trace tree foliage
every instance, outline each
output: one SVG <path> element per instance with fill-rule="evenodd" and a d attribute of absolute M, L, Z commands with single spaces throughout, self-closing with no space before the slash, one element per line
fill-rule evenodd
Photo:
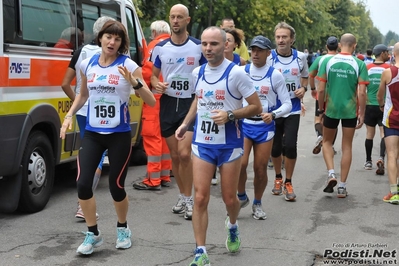
<path fill-rule="evenodd" d="M 219 26 L 222 19 L 226 17 L 233 18 L 236 26 L 245 32 L 247 43 L 254 36 L 261 34 L 273 40 L 274 26 L 281 21 L 285 21 L 296 29 L 296 41 L 295 46 L 299 49 L 320 50 L 325 48 L 325 40 L 331 35 L 339 37 L 345 33 L 353 33 L 357 39 L 357 50 L 362 51 L 371 48 L 385 40 L 385 44 L 390 45 L 398 41 L 399 37 L 396 33 L 389 31 L 385 37 L 381 33 L 374 25 L 371 19 L 364 0 L 357 1 L 349 0 L 272 0 L 183 0 L 179 1 L 171 0 L 135 0 L 143 27 L 148 27 L 153 20 L 162 19 L 168 21 L 168 14 L 171 7 L 176 4 L 180 3 L 185 5 L 189 8 L 191 20 L 188 30 L 192 36 L 199 38 L 202 32 L 206 27 L 214 25 Z"/>

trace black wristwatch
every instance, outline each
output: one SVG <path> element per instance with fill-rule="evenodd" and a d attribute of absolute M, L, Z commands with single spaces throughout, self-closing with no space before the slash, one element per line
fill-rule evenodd
<path fill-rule="evenodd" d="M 324 108 L 323 110 L 318 109 L 317 111 L 319 114 L 323 114 L 325 112 Z"/>
<path fill-rule="evenodd" d="M 235 119 L 234 113 L 230 110 L 228 111 L 227 112 L 227 116 L 230 121 L 234 121 Z"/>
<path fill-rule="evenodd" d="M 138 84 L 135 86 L 132 87 L 134 88 L 132 89 L 137 90 L 143 87 L 143 84 L 141 80 L 140 79 L 136 79 L 136 80 Z"/>
<path fill-rule="evenodd" d="M 302 86 L 305 90 L 306 93 L 308 89 L 306 88 L 308 87 Z"/>
<path fill-rule="evenodd" d="M 271 112 L 272 118 L 272 120 L 275 120 L 276 116 L 277 115 L 273 112 Z"/>
<path fill-rule="evenodd" d="M 315 86 L 314 88 L 311 88 L 311 92 L 312 91 L 316 90 Z"/>

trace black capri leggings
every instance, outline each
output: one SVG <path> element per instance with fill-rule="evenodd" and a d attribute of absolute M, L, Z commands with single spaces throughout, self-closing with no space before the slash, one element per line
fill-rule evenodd
<path fill-rule="evenodd" d="M 275 133 L 272 150 L 272 157 L 277 158 L 282 154 L 290 159 L 297 159 L 297 142 L 299 126 L 300 118 L 300 114 L 295 114 L 284 118 L 279 118 L 275 120 Z"/>
<path fill-rule="evenodd" d="M 109 173 L 109 189 L 114 201 L 119 202 L 123 200 L 126 196 L 124 186 L 131 150 L 131 132 L 120 132 L 109 134 L 101 134 L 86 130 L 84 136 L 78 158 L 78 164 L 77 187 L 79 199 L 87 200 L 93 197 L 93 191 L 92 189 L 93 179 L 96 169 L 104 151 L 108 149 L 108 156 L 110 164 Z"/>

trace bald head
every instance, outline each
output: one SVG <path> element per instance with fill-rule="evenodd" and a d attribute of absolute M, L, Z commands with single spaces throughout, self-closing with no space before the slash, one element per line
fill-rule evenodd
<path fill-rule="evenodd" d="M 181 13 L 185 16 L 188 17 L 189 15 L 189 11 L 187 7 L 185 5 L 181 4 L 177 4 L 173 6 L 172 7 L 170 11 L 171 14 L 172 12 L 173 11 L 177 11 Z"/>
<path fill-rule="evenodd" d="M 394 53 L 395 57 L 399 57 L 399 42 L 395 43 L 393 50 L 393 55 Z"/>
<path fill-rule="evenodd" d="M 226 42 L 226 38 L 227 39 L 225 30 L 222 29 L 222 28 L 214 26 L 211 26 L 207 28 L 203 31 L 202 35 L 207 34 L 209 30 L 210 31 L 217 33 L 219 35 L 220 33 L 220 36 L 224 44 Z"/>
<path fill-rule="evenodd" d="M 347 33 L 341 36 L 340 42 L 342 46 L 353 47 L 356 43 L 356 38 L 353 34 Z"/>

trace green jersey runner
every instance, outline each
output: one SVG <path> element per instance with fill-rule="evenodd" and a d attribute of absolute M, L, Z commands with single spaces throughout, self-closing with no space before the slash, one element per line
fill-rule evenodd
<path fill-rule="evenodd" d="M 317 79 L 326 82 L 326 106 L 325 115 L 331 118 L 338 119 L 352 119 L 357 117 L 357 90 L 358 84 L 369 84 L 369 79 L 366 64 L 357 58 L 349 54 L 343 53 L 338 53 L 340 54 L 324 59 L 319 69 Z"/>

